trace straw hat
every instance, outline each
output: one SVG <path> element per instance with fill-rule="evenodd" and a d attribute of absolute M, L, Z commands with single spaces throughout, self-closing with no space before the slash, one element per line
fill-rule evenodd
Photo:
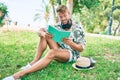
<path fill-rule="evenodd" d="M 86 70 L 93 69 L 96 62 L 97 61 L 94 61 L 92 57 L 88 58 L 84 57 L 79 57 L 76 62 L 72 65 L 73 67 L 74 68 L 78 70 Z"/>

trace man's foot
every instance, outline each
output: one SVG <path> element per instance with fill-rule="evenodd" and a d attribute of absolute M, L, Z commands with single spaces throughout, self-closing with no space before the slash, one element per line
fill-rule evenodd
<path fill-rule="evenodd" d="M 3 79 L 4 80 L 22 80 L 20 79 L 16 79 L 12 76 L 9 76 Z"/>
<path fill-rule="evenodd" d="M 31 67 L 31 65 L 29 63 L 25 66 L 21 67 L 21 70 L 23 70 L 27 69 Z"/>

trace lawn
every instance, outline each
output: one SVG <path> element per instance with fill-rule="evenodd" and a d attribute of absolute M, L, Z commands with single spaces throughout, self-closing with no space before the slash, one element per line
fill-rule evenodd
<path fill-rule="evenodd" d="M 40 71 L 38 71 L 34 73 L 29 74 L 23 77 L 22 80 L 117 80 L 118 77 L 120 77 L 120 40 L 115 40 L 104 38 L 87 36 L 86 37 L 87 44 L 85 50 L 80 54 L 83 56 L 89 57 L 92 56 L 97 62 L 94 69 L 90 70 L 86 70 L 78 71 L 72 68 L 72 66 L 71 66 L 73 62 L 69 63 L 59 63 L 55 61 L 53 61 L 44 69 Z M 36 52 L 37 45 L 39 40 L 39 38 L 36 33 L 30 32 L 20 31 L 22 32 L 17 32 L 11 31 L 13 32 L 7 31 L 3 31 L 5 32 L 0 33 L 0 79 L 1 79 L 7 76 L 11 75 L 16 72 L 20 70 L 20 66 L 21 67 L 25 65 L 33 59 Z M 48 49 L 43 53 L 45 54 L 49 49 Z"/>

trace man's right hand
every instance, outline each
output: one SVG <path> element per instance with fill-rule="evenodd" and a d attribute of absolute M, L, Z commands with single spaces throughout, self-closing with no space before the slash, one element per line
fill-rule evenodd
<path fill-rule="evenodd" d="M 50 39 L 54 37 L 53 36 L 47 32 L 44 32 L 44 36 L 46 39 Z"/>
<path fill-rule="evenodd" d="M 53 36 L 44 30 L 44 28 L 41 28 L 39 32 L 38 31 L 38 35 L 47 39 L 49 39 L 53 37 Z"/>

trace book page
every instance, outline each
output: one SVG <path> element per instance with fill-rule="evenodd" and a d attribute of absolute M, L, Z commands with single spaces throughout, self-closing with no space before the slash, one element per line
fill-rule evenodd
<path fill-rule="evenodd" d="M 68 31 L 61 31 L 57 29 L 57 28 L 50 25 L 48 27 L 48 31 L 51 35 L 52 33 L 53 38 L 52 39 L 56 42 L 62 42 L 62 39 L 65 38 L 69 38 L 70 34 L 70 32 Z"/>

